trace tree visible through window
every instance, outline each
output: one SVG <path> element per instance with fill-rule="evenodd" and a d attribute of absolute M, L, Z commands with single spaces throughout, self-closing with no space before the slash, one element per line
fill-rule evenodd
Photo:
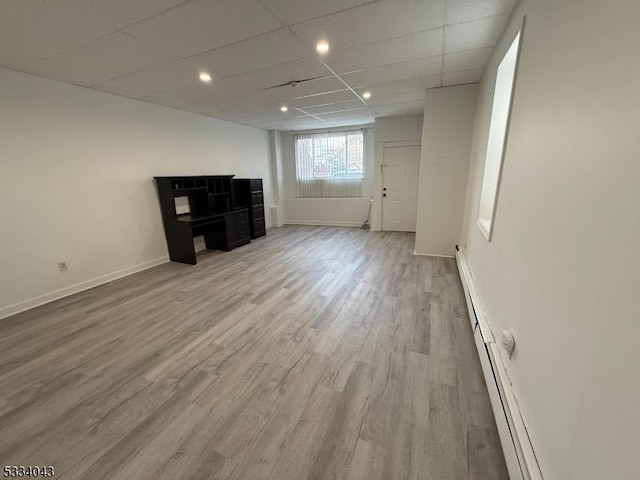
<path fill-rule="evenodd" d="M 299 189 L 299 196 L 306 197 L 355 197 L 360 196 L 361 185 L 364 178 L 364 141 L 362 131 L 350 131 L 319 134 L 298 135 L 295 142 L 296 172 Z"/>

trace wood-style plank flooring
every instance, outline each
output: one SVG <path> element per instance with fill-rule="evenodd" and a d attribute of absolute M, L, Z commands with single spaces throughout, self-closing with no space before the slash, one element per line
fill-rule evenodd
<path fill-rule="evenodd" d="M 508 479 L 454 260 L 413 256 L 414 234 L 369 232 L 353 228 L 290 226 L 270 231 L 268 235 L 232 252 L 203 252 L 197 266 L 169 263 L 0 321 L 0 465 L 54 465 L 57 478 L 97 480 L 304 479 L 392 480 L 399 479 Z"/>

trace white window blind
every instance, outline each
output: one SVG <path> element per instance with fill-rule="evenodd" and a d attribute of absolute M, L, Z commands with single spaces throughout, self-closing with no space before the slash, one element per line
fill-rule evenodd
<path fill-rule="evenodd" d="M 317 134 L 296 135 L 295 142 L 296 171 L 298 196 L 305 198 L 331 198 L 360 197 L 365 174 L 364 167 L 364 140 L 362 131 L 348 131 Z"/>

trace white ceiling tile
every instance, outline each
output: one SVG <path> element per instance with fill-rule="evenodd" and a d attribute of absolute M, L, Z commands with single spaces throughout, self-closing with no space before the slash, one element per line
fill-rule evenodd
<path fill-rule="evenodd" d="M 266 7 L 284 23 L 290 25 L 333 13 L 367 3 L 371 3 L 371 0 L 332 0 L 312 1 L 290 0 L 261 0 L 261 3 Z"/>
<path fill-rule="evenodd" d="M 344 118 L 350 118 L 364 116 L 373 116 L 374 114 L 372 109 L 368 107 L 364 106 L 363 107 L 355 108 L 347 110 L 340 110 L 333 112 L 329 112 L 321 114 L 313 114 L 316 116 L 326 121 L 331 121 L 335 119 Z"/>
<path fill-rule="evenodd" d="M 280 122 L 291 121 L 297 112 L 293 111 L 285 112 L 278 111 L 272 111 L 268 113 L 264 113 L 256 116 L 249 115 L 245 115 L 243 118 L 250 121 L 261 122 L 259 123 L 271 122 L 269 123 Z M 314 118 L 308 116 L 305 118 Z"/>
<path fill-rule="evenodd" d="M 452 24 L 466 22 L 484 17 L 497 15 L 511 12 L 517 0 L 447 0 L 446 16 L 445 20 L 448 25 Z"/>
<path fill-rule="evenodd" d="M 215 113 L 221 117 L 232 119 L 253 118 L 257 120 L 273 118 L 281 118 L 284 116 L 290 115 L 294 112 L 292 111 L 284 113 L 280 111 L 280 105 L 274 102 L 275 103 L 270 103 L 262 104 L 258 106 L 250 104 L 230 106 L 224 110 L 216 112 L 210 111 L 211 113 Z"/>
<path fill-rule="evenodd" d="M 113 32 L 111 27 L 82 18 L 79 14 L 66 10 L 62 7 L 49 1 L 1 0 L 0 5 L 0 44 L 5 49 L 14 53 L 14 55 L 20 54 L 33 58 L 42 59 L 65 50 Z"/>
<path fill-rule="evenodd" d="M 33 57 L 20 53 L 10 50 L 6 49 L 2 46 L 0 46 L 0 66 L 6 68 L 16 70 L 21 70 L 28 65 L 34 63 L 40 59 Z"/>
<path fill-rule="evenodd" d="M 87 87 L 94 85 L 107 79 L 104 75 L 84 69 L 77 69 L 72 67 L 61 65 L 52 61 L 46 60 L 39 60 L 22 68 L 23 72 L 80 86 Z"/>
<path fill-rule="evenodd" d="M 504 13 L 503 15 L 488 17 L 461 24 L 454 25 L 445 27 L 445 53 L 449 53 L 495 46 L 507 26 L 509 15 Z"/>
<path fill-rule="evenodd" d="M 390 64 L 438 55 L 442 52 L 443 36 L 443 29 L 439 28 L 427 31 L 349 48 L 333 52 L 327 55 L 326 62 L 332 69 L 338 73 L 358 70 L 377 66 Z"/>
<path fill-rule="evenodd" d="M 145 43 L 124 33 L 118 32 L 111 35 L 92 41 L 81 46 L 51 57 L 51 61 L 77 71 L 82 71 L 97 77 L 102 81 L 175 60 L 177 57 L 170 53 Z"/>
<path fill-rule="evenodd" d="M 283 98 L 284 92 L 293 91 L 298 91 L 299 87 L 295 89 L 288 87 L 284 89 L 274 89 L 250 92 L 224 98 L 213 99 L 204 103 L 209 106 L 210 113 L 225 113 L 229 112 L 233 115 L 245 116 L 250 115 L 252 111 L 259 112 L 276 112 L 279 116 L 281 113 L 279 110 L 282 105 L 286 105 L 290 108 L 289 113 L 294 112 L 296 107 L 303 108 L 310 104 L 302 104 L 298 103 L 301 99 L 295 100 L 291 98 Z M 343 97 L 343 99 L 353 100 L 357 98 L 354 94 L 347 90 L 348 96 Z M 306 98 L 326 98 L 325 94 Z M 333 81 L 337 81 L 337 79 L 334 78 L 326 80 Z M 327 86 L 327 81 L 320 82 Z M 311 104 L 317 104 L 317 101 Z"/>
<path fill-rule="evenodd" d="M 174 96 L 169 92 L 153 92 L 147 95 L 141 99 L 143 100 L 152 103 L 163 105 L 175 108 L 181 108 L 187 110 L 190 105 L 190 103 L 183 100 Z"/>
<path fill-rule="evenodd" d="M 267 108 L 273 111 L 279 111 L 279 109 L 282 105 L 282 101 L 278 93 L 271 90 L 248 92 L 246 92 L 234 97 L 230 98 L 225 101 L 216 102 L 216 107 L 224 107 L 224 110 L 235 109 L 241 109 L 250 112 L 252 109 L 258 111 L 258 110 Z"/>
<path fill-rule="evenodd" d="M 342 89 L 337 91 L 327 92 L 295 98 L 291 101 L 292 105 L 301 108 L 313 106 L 318 106 L 358 99 L 351 90 L 346 89 Z"/>
<path fill-rule="evenodd" d="M 161 92 L 154 92 L 144 97 L 143 99 L 152 103 L 157 103 L 177 108 L 182 108 L 187 109 L 192 106 L 201 104 L 203 98 L 207 98 L 210 103 L 213 102 L 214 98 L 208 98 L 212 95 L 211 91 L 207 89 L 208 85 L 203 84 L 199 85 L 196 84 L 191 87 Z M 220 98 L 224 98 L 223 96 L 219 96 Z"/>
<path fill-rule="evenodd" d="M 0 65 L 95 89 L 214 117 L 218 115 L 233 121 L 262 128 L 303 129 L 367 123 L 376 115 L 392 115 L 423 112 L 424 89 L 478 81 L 492 48 L 505 27 L 514 0 L 327 0 L 319 2 L 308 0 L 3 0 L 0 4 Z M 316 41 L 326 39 L 332 48 L 324 60 L 340 77 L 335 76 L 313 55 Z M 365 106 L 344 82 L 361 94 L 367 89 L 373 96 Z M 213 75 L 213 82 L 204 85 L 197 76 L 202 69 Z M 288 82 L 318 77 L 295 86 L 270 87 Z M 322 117 L 323 121 L 305 115 L 295 108 L 306 109 Z M 286 115 L 278 110 L 282 104 L 290 106 Z M 286 22 L 293 30 L 282 28 Z"/>
<path fill-rule="evenodd" d="M 152 90 L 141 87 L 124 83 L 118 80 L 110 80 L 93 86 L 93 89 L 126 97 L 139 99 L 143 98 L 153 93 Z"/>
<path fill-rule="evenodd" d="M 199 71 L 206 71 L 212 76 L 213 80 L 210 86 L 216 86 L 223 77 L 202 63 L 192 59 L 180 59 L 124 76 L 117 78 L 122 82 L 132 86 L 136 86 L 160 92 L 193 86 L 203 84 L 199 79 Z"/>
<path fill-rule="evenodd" d="M 321 116 L 319 117 L 328 122 L 335 123 L 343 121 L 355 120 L 359 123 L 367 123 L 375 118 L 375 113 L 370 109 L 367 108 L 358 110 L 341 112 Z"/>
<path fill-rule="evenodd" d="M 228 77 L 230 81 L 237 83 L 243 90 L 250 91 L 270 88 L 282 85 L 292 81 L 301 81 L 295 89 L 302 87 L 310 79 L 324 78 L 332 75 L 330 71 L 320 62 L 314 57 L 304 59 L 280 65 L 270 67 L 243 74 Z M 286 86 L 285 88 L 290 89 L 295 87 Z"/>
<path fill-rule="evenodd" d="M 120 29 L 147 18 L 185 1 L 183 0 L 71 0 L 54 0 L 55 2 L 81 14 L 95 21 Z"/>
<path fill-rule="evenodd" d="M 366 108 L 366 104 L 359 100 L 349 100 L 349 101 L 327 104 L 329 105 L 316 106 L 303 108 L 304 111 L 310 113 L 314 115 L 319 115 L 336 112 L 343 111 Z"/>
<path fill-rule="evenodd" d="M 365 87 L 358 88 L 357 91 L 360 95 L 366 91 L 372 92 L 373 97 L 384 95 L 389 95 L 415 91 L 420 90 L 424 91 L 425 89 L 437 87 L 441 85 L 441 75 L 439 74 L 424 76 L 372 85 Z"/>
<path fill-rule="evenodd" d="M 308 42 L 311 47 L 320 39 L 326 39 L 330 44 L 331 48 L 335 50 L 426 30 L 440 27 L 444 25 L 444 0 L 394 0 L 376 2 L 299 24 L 292 27 L 296 34 Z"/>
<path fill-rule="evenodd" d="M 476 69 L 474 70 L 469 70 L 445 73 L 443 77 L 443 85 L 446 86 L 459 85 L 479 82 L 481 78 L 483 73 L 483 69 Z"/>
<path fill-rule="evenodd" d="M 254 99 L 242 93 L 237 86 L 223 78 L 222 80 L 208 84 L 200 82 L 195 82 L 188 86 L 166 91 L 152 97 L 163 98 L 171 102 L 172 105 L 204 105 L 208 107 L 209 111 L 220 110 L 224 109 L 228 105 L 246 98 L 247 104 Z"/>
<path fill-rule="evenodd" d="M 374 108 L 378 106 L 403 103 L 424 101 L 425 97 L 425 90 L 423 89 L 413 91 L 388 95 L 373 96 L 366 101 Z"/>
<path fill-rule="evenodd" d="M 201 54 L 191 58 L 199 61 L 204 65 L 210 66 L 212 70 L 226 76 L 248 72 L 305 58 L 313 55 L 313 51 L 306 46 L 287 29 L 282 28 L 233 45 L 223 47 L 207 53 Z"/>
<path fill-rule="evenodd" d="M 193 0 L 173 9 L 132 26 L 124 31 L 137 37 L 162 47 L 179 55 L 187 57 L 233 43 L 280 28 L 280 23 L 255 0 L 236 0 L 230 1 L 208 0 Z"/>
<path fill-rule="evenodd" d="M 450 72 L 477 69 L 482 69 L 488 61 L 492 53 L 493 49 L 491 48 L 485 48 L 483 49 L 473 50 L 444 55 L 445 59 L 444 72 Z"/>
<path fill-rule="evenodd" d="M 271 89 L 276 92 L 280 100 L 292 100 L 301 97 L 307 97 L 311 95 L 323 94 L 324 93 L 341 91 L 347 87 L 336 76 L 330 76 L 332 77 L 323 78 L 302 83 L 294 88 L 288 86 L 275 89 Z"/>
<path fill-rule="evenodd" d="M 437 74 L 441 72 L 442 64 L 442 56 L 429 57 L 429 58 L 371 68 L 358 72 L 342 75 L 341 76 L 352 88 L 361 87 L 394 81 Z"/>
<path fill-rule="evenodd" d="M 250 92 L 243 92 L 232 89 L 236 88 L 232 83 L 228 86 L 222 85 L 220 91 L 216 88 L 212 89 L 210 93 L 197 100 L 198 104 L 206 107 L 208 112 L 214 113 L 232 111 L 251 111 L 251 109 L 258 111 L 265 109 L 277 111 L 281 105 L 281 101 L 277 92 L 270 90 Z"/>

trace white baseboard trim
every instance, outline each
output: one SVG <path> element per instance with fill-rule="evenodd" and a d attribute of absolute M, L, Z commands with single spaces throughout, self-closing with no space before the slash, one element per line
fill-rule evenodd
<path fill-rule="evenodd" d="M 484 308 L 463 249 L 459 246 L 456 253 L 456 258 L 468 308 L 477 348 L 486 382 L 499 434 L 511 480 L 542 480 L 543 476 L 511 382 L 502 355 L 501 346 L 496 343 L 492 326 Z"/>
<path fill-rule="evenodd" d="M 453 255 L 443 255 L 437 254 L 419 253 L 414 250 L 413 254 L 417 256 L 433 257 L 444 258 L 455 258 L 455 256 Z"/>
<path fill-rule="evenodd" d="M 322 226 L 331 226 L 354 227 L 360 227 L 362 224 L 362 222 L 354 222 L 332 221 L 308 220 L 309 221 L 291 220 L 285 220 L 283 224 L 290 225 L 299 225 Z"/>
<path fill-rule="evenodd" d="M 165 263 L 169 261 L 169 257 L 165 255 L 130 267 L 113 272 L 88 280 L 20 302 L 0 308 L 0 319 L 8 317 L 60 299 L 112 281 L 156 266 Z"/>

